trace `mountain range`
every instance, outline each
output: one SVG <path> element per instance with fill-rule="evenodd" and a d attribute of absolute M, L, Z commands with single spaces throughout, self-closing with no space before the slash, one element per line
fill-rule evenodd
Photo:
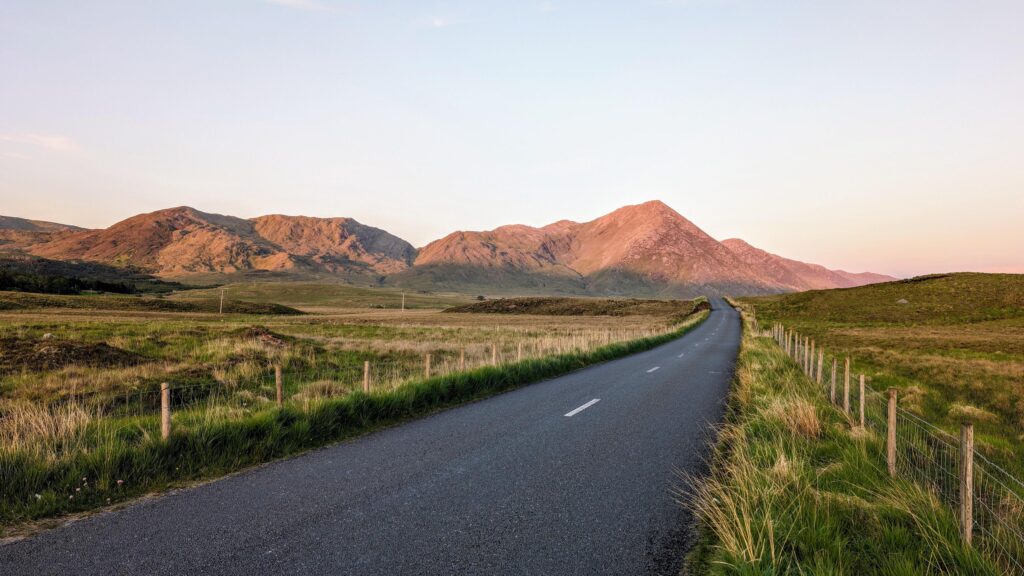
<path fill-rule="evenodd" d="M 56 260 L 94 262 L 140 270 L 167 277 L 185 277 L 196 274 L 265 271 L 335 275 L 385 285 L 491 293 L 542 293 L 682 297 L 700 294 L 755 294 L 857 286 L 894 279 L 880 274 L 846 272 L 784 258 L 754 247 L 739 239 L 717 241 L 663 202 L 655 201 L 624 207 L 584 224 L 563 220 L 540 228 L 511 224 L 490 231 L 457 231 L 418 249 L 395 235 L 352 219 L 273 215 L 245 219 L 202 212 L 190 207 L 172 208 L 135 216 L 104 229 L 88 230 L 66 225 L 0 216 L 0 250 L 21 252 Z"/>

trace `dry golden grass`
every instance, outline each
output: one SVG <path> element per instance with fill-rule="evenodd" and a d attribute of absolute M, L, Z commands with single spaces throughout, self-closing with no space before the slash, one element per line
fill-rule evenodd
<path fill-rule="evenodd" d="M 921 281 L 889 283 L 846 290 L 821 291 L 744 300 L 747 306 L 755 308 L 764 325 L 777 321 L 812 338 L 828 352 L 852 358 L 854 374 L 865 373 L 873 390 L 898 389 L 899 406 L 954 434 L 963 420 L 974 422 L 979 448 L 1021 477 L 1024 473 L 1024 368 L 1024 275 L 959 274 Z M 900 297 L 910 301 L 909 305 L 895 304 Z"/>
<path fill-rule="evenodd" d="M 708 534 L 689 558 L 688 573 L 716 575 L 747 574 L 998 574 L 997 568 L 973 549 L 962 545 L 955 516 L 926 491 L 889 476 L 884 464 L 884 445 L 880 439 L 853 425 L 849 418 L 830 404 L 816 383 L 811 382 L 768 337 L 756 338 L 749 329 L 744 335 L 726 423 L 721 431 L 710 477 L 689 485 L 679 496 L 679 501 L 693 510 Z"/>
<path fill-rule="evenodd" d="M 816 437 L 820 434 L 821 426 L 815 405 L 806 399 L 796 397 L 784 398 L 780 397 L 773 399 L 764 411 L 765 416 L 781 423 L 794 435 L 810 438 Z"/>
<path fill-rule="evenodd" d="M 195 415 L 177 412 L 175 417 L 202 423 L 204 418 L 241 417 L 274 401 L 273 365 L 281 365 L 288 400 L 299 405 L 344 395 L 362 386 L 364 362 L 369 362 L 371 387 L 375 390 L 390 389 L 425 375 L 426 355 L 430 355 L 430 376 L 440 376 L 474 368 L 574 352 L 586 352 L 608 344 L 662 334 L 673 328 L 667 316 L 632 316 L 628 317 L 448 314 L 435 310 L 335 310 L 328 315 L 258 317 L 140 312 L 36 311 L 0 314 L 0 337 L 18 337 L 42 343 L 62 340 L 107 344 L 143 360 L 136 365 L 99 367 L 74 364 L 43 370 L 23 369 L 0 374 L 0 447 L 24 447 L 35 441 L 37 450 L 54 454 L 76 449 L 75 436 L 103 418 L 153 414 L 158 408 L 159 383 L 170 382 L 174 401 L 195 409 Z"/>

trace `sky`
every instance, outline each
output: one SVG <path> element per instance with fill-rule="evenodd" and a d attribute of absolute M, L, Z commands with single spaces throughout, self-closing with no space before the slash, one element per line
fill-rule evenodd
<path fill-rule="evenodd" d="M 455 230 L 482 230 L 512 223 L 542 225 L 565 218 L 584 222 L 624 205 L 660 198 L 717 239 L 740 237 L 771 252 L 836 268 L 903 275 L 966 270 L 1024 273 L 1024 2 L 1010 1 L 786 1 L 742 0 L 518 1 L 255 0 L 93 1 L 4 0 L 0 5 L 0 214 L 101 228 L 138 213 L 179 205 L 243 217 L 274 213 L 351 217 L 422 245 Z"/>

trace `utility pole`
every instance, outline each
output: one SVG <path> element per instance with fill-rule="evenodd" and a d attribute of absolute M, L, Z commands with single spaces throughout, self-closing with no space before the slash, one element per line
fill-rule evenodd
<path fill-rule="evenodd" d="M 220 303 L 219 314 L 223 315 L 225 288 L 221 287 L 220 299 Z"/>
<path fill-rule="evenodd" d="M 402 295 L 402 300 L 401 309 L 404 313 L 405 307 L 405 293 L 403 290 Z"/>

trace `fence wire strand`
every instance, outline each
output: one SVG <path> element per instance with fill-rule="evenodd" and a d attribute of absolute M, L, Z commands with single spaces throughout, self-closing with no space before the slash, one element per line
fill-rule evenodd
<path fill-rule="evenodd" d="M 1024 483 L 975 449 L 970 455 L 973 463 L 972 526 L 972 543 L 1009 574 L 1024 574 Z M 896 473 L 927 489 L 944 504 L 956 510 L 962 505 L 961 478 L 966 476 L 964 458 L 960 439 L 939 427 L 897 405 L 895 423 Z M 844 410 L 847 386 L 846 358 L 825 353 L 822 364 L 808 371 L 806 338 L 779 324 L 766 332 L 803 370 L 839 410 Z M 866 381 L 862 397 L 859 388 L 859 376 L 851 368 L 849 372 L 849 417 L 855 425 L 860 423 L 860 410 L 863 403 L 864 427 L 884 436 L 888 430 L 888 397 L 873 389 Z M 817 378 L 817 370 L 822 370 L 822 378 Z M 819 358 L 810 358 L 812 365 Z M 837 366 L 833 377 L 832 366 Z"/>

